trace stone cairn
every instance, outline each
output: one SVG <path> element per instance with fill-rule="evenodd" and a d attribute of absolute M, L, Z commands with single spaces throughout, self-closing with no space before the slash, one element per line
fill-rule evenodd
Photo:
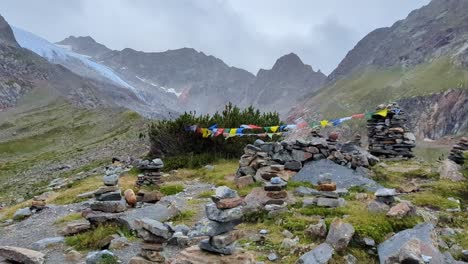
<path fill-rule="evenodd" d="M 161 159 L 157 158 L 158 159 L 150 160 L 145 160 L 140 162 L 137 167 L 144 174 L 139 174 L 137 179 L 136 186 L 139 187 L 146 185 L 147 186 L 155 185 L 158 186 L 163 183 L 162 182 L 161 177 L 162 175 L 161 170 L 164 166 L 163 162 Z"/>
<path fill-rule="evenodd" d="M 406 126 L 406 116 L 404 111 L 400 109 L 396 103 L 386 105 L 379 105 L 376 110 L 378 111 L 387 108 L 388 112 L 386 117 L 374 114 L 367 122 L 369 146 L 369 152 L 373 155 L 380 157 L 393 158 L 410 158 L 414 157 L 412 150 L 415 146 L 415 141 L 416 139 L 413 133 L 409 132 Z"/>
<path fill-rule="evenodd" d="M 243 215 L 242 205 L 243 199 L 239 197 L 236 191 L 225 186 L 217 187 L 215 194 L 212 198 L 213 202 L 206 205 L 205 208 L 206 215 L 209 221 L 213 221 L 212 225 L 222 226 L 215 231 L 218 231 L 210 234 L 208 239 L 202 240 L 199 244 L 200 249 L 212 253 L 226 255 L 230 255 L 235 252 L 237 244 L 236 242 L 243 234 L 241 230 L 232 230 L 236 225 L 241 222 Z"/>
<path fill-rule="evenodd" d="M 143 243 L 139 254 L 131 259 L 129 263 L 131 264 L 150 263 L 165 263 L 166 259 L 162 254 L 164 247 L 164 243 L 173 236 L 173 232 L 172 228 L 168 225 L 152 219 L 148 218 L 143 218 L 135 221 L 138 227 L 138 236 L 143 239 Z"/>
<path fill-rule="evenodd" d="M 36 212 L 43 210 L 46 206 L 46 201 L 47 195 L 41 195 L 39 196 L 35 196 L 32 201 L 32 203 L 30 209 L 33 213 Z"/>
<path fill-rule="evenodd" d="M 90 205 L 91 209 L 95 211 L 100 211 L 108 213 L 119 213 L 124 211 L 128 208 L 125 200 L 121 194 L 121 190 L 118 185 L 119 179 L 120 174 L 122 171 L 120 167 L 108 167 L 105 172 L 105 176 L 103 178 L 104 186 L 102 186 L 94 192 L 95 199 L 97 200 Z"/>
<path fill-rule="evenodd" d="M 332 181 L 329 174 L 324 174 L 319 176 L 317 190 L 305 187 L 299 187 L 295 189 L 294 194 L 297 196 L 308 196 L 312 195 L 316 197 L 312 198 L 305 198 L 303 201 L 303 207 L 315 206 L 322 207 L 332 208 L 345 206 L 346 203 L 344 199 L 339 197 L 341 195 L 347 192 L 344 190 L 337 190 L 336 183 Z"/>
<path fill-rule="evenodd" d="M 465 161 L 465 154 L 468 153 L 468 138 L 466 137 L 462 137 L 459 143 L 454 145 L 453 146 L 451 150 L 448 158 L 456 163 L 460 165 L 463 165 Z"/>

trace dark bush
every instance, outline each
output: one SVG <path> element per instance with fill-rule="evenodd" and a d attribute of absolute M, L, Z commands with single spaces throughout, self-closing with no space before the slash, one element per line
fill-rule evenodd
<path fill-rule="evenodd" d="M 149 125 L 149 136 L 151 145 L 150 154 L 151 157 L 164 157 L 166 164 L 173 168 L 188 167 L 198 167 L 214 161 L 218 159 L 225 159 L 238 158 L 242 155 L 245 145 L 253 142 L 257 137 L 249 136 L 237 137 L 233 137 L 226 140 L 222 135 L 215 137 L 203 138 L 201 134 L 188 131 L 184 131 L 186 127 L 192 125 L 207 128 L 215 124 L 220 128 L 237 128 L 244 124 L 253 124 L 262 127 L 280 125 L 280 121 L 278 113 L 262 113 L 257 109 L 250 107 L 243 110 L 229 103 L 221 113 L 216 113 L 213 115 L 201 115 L 197 116 L 196 113 L 185 113 L 174 120 L 165 120 L 154 122 Z M 254 131 L 245 129 L 244 133 L 264 133 L 263 129 Z M 263 138 L 264 141 L 269 138 Z"/>

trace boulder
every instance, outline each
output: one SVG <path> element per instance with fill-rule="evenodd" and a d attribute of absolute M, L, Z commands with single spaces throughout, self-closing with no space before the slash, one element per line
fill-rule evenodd
<path fill-rule="evenodd" d="M 330 245 L 326 243 L 321 244 L 310 251 L 301 256 L 296 263 L 297 264 L 327 264 L 331 259 L 333 255 L 334 251 L 334 250 Z"/>
<path fill-rule="evenodd" d="M 414 228 L 401 231 L 379 245 L 378 246 L 378 252 L 380 263 L 395 263 L 393 262 L 402 263 L 400 260 L 410 261 L 406 263 L 415 263 L 413 261 L 421 261 L 423 255 L 431 258 L 430 263 L 446 263 L 443 254 L 439 251 L 437 241 L 438 239 L 433 225 L 429 223 L 423 223 L 415 226 Z"/>
<path fill-rule="evenodd" d="M 43 253 L 36 251 L 28 249 L 16 247 L 6 246 L 0 246 L 0 261 L 3 257 L 3 259 L 14 263 L 31 264 L 40 264 L 44 263 L 45 259 L 45 255 Z"/>
<path fill-rule="evenodd" d="M 319 176 L 328 173 L 331 181 L 336 183 L 337 188 L 346 188 L 348 189 L 354 186 L 361 186 L 367 189 L 367 190 L 374 191 L 382 187 L 371 179 L 370 179 L 363 173 L 359 172 L 338 164 L 330 160 L 326 159 L 321 159 L 321 160 L 306 162 L 301 170 L 297 174 L 292 177 L 291 181 L 302 182 L 308 182 L 317 185 L 319 180 Z"/>
<path fill-rule="evenodd" d="M 59 232 L 61 235 L 68 236 L 74 235 L 88 230 L 92 227 L 88 221 L 81 220 L 77 220 L 79 221 L 74 221 L 69 223 Z"/>
<path fill-rule="evenodd" d="M 367 206 L 368 211 L 372 213 L 386 213 L 390 208 L 387 204 L 377 201 L 373 201 L 375 200 L 371 201 L 370 201 Z"/>
<path fill-rule="evenodd" d="M 254 180 L 252 176 L 242 176 L 235 179 L 235 183 L 238 188 L 244 188 L 252 184 L 254 184 Z"/>
<path fill-rule="evenodd" d="M 32 215 L 32 212 L 29 207 L 25 207 L 27 208 L 22 208 L 18 210 L 14 213 L 13 218 L 15 220 L 21 220 L 28 217 Z"/>
<path fill-rule="evenodd" d="M 390 208 L 386 215 L 390 217 L 393 217 L 402 218 L 406 216 L 413 215 L 416 213 L 416 209 L 410 202 L 404 201 L 406 202 L 401 202 L 394 206 Z"/>
<path fill-rule="evenodd" d="M 218 209 L 215 203 L 210 203 L 205 206 L 205 212 L 208 219 L 219 222 L 230 222 L 232 221 L 241 219 L 243 215 L 241 206 L 239 207 L 228 209 L 223 209 L 225 210 Z"/>
<path fill-rule="evenodd" d="M 317 200 L 317 206 L 322 207 L 328 207 L 332 208 L 345 206 L 346 203 L 344 199 L 343 198 L 339 198 L 337 199 L 331 198 L 319 197 Z"/>
<path fill-rule="evenodd" d="M 125 200 L 121 199 L 123 200 L 117 201 L 99 201 L 93 202 L 90 206 L 91 210 L 106 212 L 111 213 L 115 213 L 124 212 L 127 208 Z"/>
<path fill-rule="evenodd" d="M 127 203 L 128 204 L 132 207 L 135 207 L 137 203 L 137 199 L 135 194 L 133 190 L 132 189 L 128 189 L 124 192 L 124 196 Z"/>
<path fill-rule="evenodd" d="M 335 219 L 330 226 L 330 229 L 326 239 L 326 243 L 330 244 L 336 251 L 342 252 L 346 249 L 354 234 L 355 230 L 352 225 L 348 223 L 344 223 L 341 219 Z"/>
<path fill-rule="evenodd" d="M 443 161 L 442 162 L 438 169 L 439 174 L 442 179 L 447 179 L 456 182 L 465 180 L 465 178 L 461 172 L 461 166 L 451 160 L 447 159 Z"/>
<path fill-rule="evenodd" d="M 35 242 L 32 245 L 31 243 L 31 248 L 34 250 L 43 250 L 51 246 L 59 244 L 64 242 L 64 237 L 52 237 L 48 238 L 45 238 Z"/>
<path fill-rule="evenodd" d="M 310 225 L 305 231 L 305 234 L 311 238 L 314 239 L 321 238 L 325 238 L 327 234 L 327 227 L 324 220 L 322 219 L 321 218 L 317 224 Z"/>
<path fill-rule="evenodd" d="M 146 191 L 142 193 L 143 195 L 141 202 L 146 203 L 155 203 L 161 200 L 164 195 L 160 192 L 158 191 L 154 191 L 146 192 Z"/>
<path fill-rule="evenodd" d="M 116 174 L 109 174 L 111 175 L 106 175 L 103 177 L 103 181 L 106 186 L 114 186 L 118 184 L 119 176 Z"/>

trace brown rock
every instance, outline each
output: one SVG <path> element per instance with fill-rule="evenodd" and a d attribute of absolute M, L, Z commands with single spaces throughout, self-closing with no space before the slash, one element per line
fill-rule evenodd
<path fill-rule="evenodd" d="M 46 206 L 46 202 L 44 201 L 37 201 L 33 200 L 31 206 L 38 207 L 42 207 Z"/>
<path fill-rule="evenodd" d="M 265 180 L 268 181 L 272 180 L 270 179 L 274 177 L 278 177 L 278 176 L 277 172 L 267 171 L 263 173 L 261 173 L 261 177 Z"/>
<path fill-rule="evenodd" d="M 390 208 L 391 209 L 387 212 L 387 216 L 401 218 L 406 216 L 411 215 L 415 213 L 415 209 L 413 205 L 408 202 L 401 202 L 394 206 Z"/>
<path fill-rule="evenodd" d="M 28 249 L 16 247 L 6 246 L 1 246 L 0 249 L 0 260 L 4 259 L 5 260 L 15 263 L 30 264 L 40 264 L 44 263 L 44 259 L 45 255 L 43 253 L 36 251 Z"/>
<path fill-rule="evenodd" d="M 149 203 L 155 203 L 159 201 L 164 196 L 161 192 L 157 191 L 153 191 L 149 192 L 144 192 L 142 200 L 142 202 Z"/>
<path fill-rule="evenodd" d="M 244 188 L 254 183 L 253 177 L 249 175 L 245 176 L 239 177 L 235 179 L 235 183 L 238 188 Z"/>
<path fill-rule="evenodd" d="M 139 256 L 135 256 L 130 259 L 129 264 L 155 264 L 155 262 L 148 260 L 145 259 Z"/>
<path fill-rule="evenodd" d="M 314 154 L 318 154 L 320 152 L 318 148 L 317 147 L 309 146 L 310 147 L 306 147 L 303 149 L 307 152 Z"/>
<path fill-rule="evenodd" d="M 88 221 L 80 220 L 78 221 L 76 221 L 68 223 L 60 232 L 61 235 L 65 236 L 69 236 L 73 235 L 89 230 L 91 227 L 89 222 Z"/>
<path fill-rule="evenodd" d="M 148 250 L 146 249 L 142 249 L 140 253 L 141 256 L 146 259 L 157 263 L 164 263 L 165 261 L 165 257 L 161 255 L 161 253 L 157 251 Z"/>
<path fill-rule="evenodd" d="M 250 253 L 246 252 L 237 252 L 231 255 L 221 255 L 213 254 L 203 251 L 197 246 L 193 246 L 184 250 L 174 257 L 168 261 L 172 264 L 234 264 L 252 264 L 256 263 L 254 256 Z"/>
<path fill-rule="evenodd" d="M 271 198 L 267 196 L 267 192 L 266 192 L 260 187 L 256 187 L 258 188 L 253 188 L 251 192 L 244 198 L 244 204 L 245 202 L 244 208 L 248 211 L 252 210 L 253 211 L 259 210 L 259 209 L 263 208 L 266 203 L 271 200 Z M 287 204 L 294 204 L 295 200 L 293 196 L 288 196 L 286 200 Z"/>
<path fill-rule="evenodd" d="M 69 262 L 75 263 L 79 261 L 83 256 L 82 254 L 75 250 L 71 250 L 64 255 L 66 261 L 67 260 Z"/>
<path fill-rule="evenodd" d="M 275 191 L 267 192 L 267 196 L 273 199 L 282 199 L 286 198 L 288 194 L 287 191 L 283 190 L 281 191 Z"/>
<path fill-rule="evenodd" d="M 415 183 L 414 182 L 410 182 L 408 183 L 401 185 L 403 186 L 398 187 L 398 191 L 401 193 L 408 193 L 415 192 L 419 190 L 419 186 Z"/>
<path fill-rule="evenodd" d="M 331 183 L 327 184 L 321 184 L 317 186 L 317 189 L 320 191 L 335 191 L 336 189 L 336 183 Z"/>
<path fill-rule="evenodd" d="M 234 208 L 240 206 L 243 202 L 243 198 L 239 197 L 234 197 L 236 198 L 231 198 L 221 199 L 217 201 L 216 202 L 216 207 L 219 209 L 227 209 Z"/>
<path fill-rule="evenodd" d="M 131 189 L 127 189 L 124 193 L 125 199 L 127 203 L 128 204 L 132 207 L 135 207 L 137 203 L 137 198 L 133 190 Z"/>
<path fill-rule="evenodd" d="M 389 131 L 391 132 L 404 133 L 404 129 L 400 127 L 395 127 L 397 128 L 390 128 Z"/>

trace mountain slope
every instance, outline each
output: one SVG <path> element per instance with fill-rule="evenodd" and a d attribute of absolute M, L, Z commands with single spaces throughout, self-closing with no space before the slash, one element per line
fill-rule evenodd
<path fill-rule="evenodd" d="M 450 89 L 468 89 L 467 41 L 468 39 L 468 2 L 464 1 L 440 0 L 433 0 L 430 4 L 410 13 L 406 19 L 396 22 L 392 27 L 375 30 L 362 39 L 348 54 L 328 78 L 326 86 L 315 93 L 311 93 L 301 106 L 297 107 L 291 112 L 293 116 L 305 115 L 310 119 L 323 118 L 334 118 L 349 114 L 373 109 L 377 104 L 419 96 L 427 96 Z M 434 115 L 422 115 L 422 110 L 416 105 L 406 105 L 412 109 L 406 109 L 417 114 L 411 115 L 420 121 L 455 128 L 451 129 L 434 128 L 435 132 L 427 130 L 421 130 L 420 137 L 427 137 L 438 138 L 448 134 L 465 133 L 468 129 L 461 115 L 449 120 L 443 120 L 446 109 L 432 109 L 442 112 Z M 312 115 L 306 113 L 322 113 L 319 115 Z M 458 127 L 453 124 L 465 124 Z M 464 100 L 460 94 L 459 100 Z"/>
<path fill-rule="evenodd" d="M 88 36 L 86 37 L 79 37 L 71 36 L 57 43 L 55 43 L 64 47 L 64 48 L 68 48 L 74 52 L 92 57 L 97 58 L 103 55 L 112 51 L 112 50 L 108 48 L 104 45 L 97 42 L 92 38 Z"/>

